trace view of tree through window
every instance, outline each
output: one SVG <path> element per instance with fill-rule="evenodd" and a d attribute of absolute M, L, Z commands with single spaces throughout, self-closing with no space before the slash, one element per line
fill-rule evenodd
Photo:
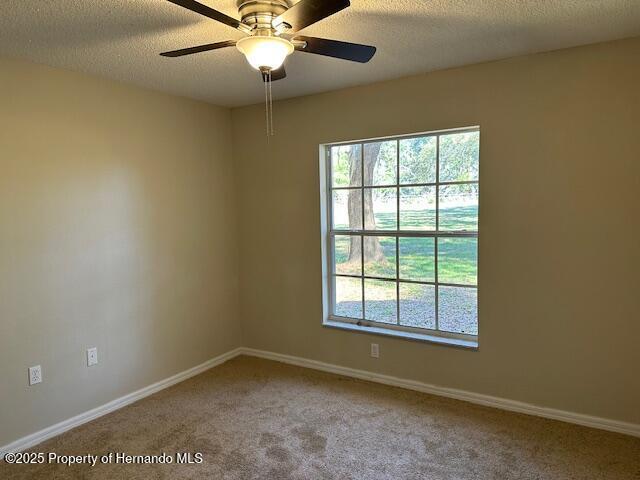
<path fill-rule="evenodd" d="M 332 319 L 384 325 L 403 330 L 424 329 L 463 335 L 477 335 L 477 249 L 479 174 L 479 130 L 473 129 L 361 143 L 328 146 L 330 241 Z"/>

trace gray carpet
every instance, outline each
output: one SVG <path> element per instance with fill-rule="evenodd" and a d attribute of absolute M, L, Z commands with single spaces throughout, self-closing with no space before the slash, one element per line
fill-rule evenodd
<path fill-rule="evenodd" d="M 0 478 L 172 479 L 189 478 L 228 479 L 466 479 L 640 480 L 640 439 L 484 407 L 248 357 L 239 357 L 189 380 L 39 445 L 31 451 L 81 455 L 121 452 L 131 455 L 151 455 L 202 452 L 202 464 L 136 465 L 98 463 L 95 467 L 52 465 L 0 465 Z"/>

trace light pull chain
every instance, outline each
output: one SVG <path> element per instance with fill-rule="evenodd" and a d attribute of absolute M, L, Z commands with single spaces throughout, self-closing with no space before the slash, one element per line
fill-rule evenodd
<path fill-rule="evenodd" d="M 263 79 L 265 95 L 265 103 L 266 129 L 266 133 L 267 137 L 269 136 L 270 132 L 270 128 L 269 124 L 270 120 L 269 112 L 268 91 L 268 78 L 267 74 L 263 73 Z"/>
<path fill-rule="evenodd" d="M 270 136 L 274 136 L 273 110 L 272 84 L 272 70 L 269 70 L 269 79 L 268 83 L 269 87 L 269 111 L 270 119 L 269 117 L 270 127 Z"/>

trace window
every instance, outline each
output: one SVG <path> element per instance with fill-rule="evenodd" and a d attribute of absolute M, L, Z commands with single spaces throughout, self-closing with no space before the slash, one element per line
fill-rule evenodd
<path fill-rule="evenodd" d="M 464 346 L 476 346 L 478 330 L 477 297 L 478 208 L 479 188 L 479 128 L 464 129 L 366 141 L 324 145 L 322 149 L 321 169 L 323 181 L 323 254 L 325 263 L 324 302 L 324 325 L 451 343 Z"/>

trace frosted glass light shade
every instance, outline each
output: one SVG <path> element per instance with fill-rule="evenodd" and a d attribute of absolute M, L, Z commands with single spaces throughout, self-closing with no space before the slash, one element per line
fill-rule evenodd
<path fill-rule="evenodd" d="M 267 37 L 256 36 L 252 37 L 246 37 L 239 40 L 236 44 L 239 51 L 243 53 L 251 66 L 256 69 L 267 68 L 274 70 L 280 67 L 283 63 L 286 57 L 294 51 L 293 45 L 288 41 L 279 37 Z"/>

